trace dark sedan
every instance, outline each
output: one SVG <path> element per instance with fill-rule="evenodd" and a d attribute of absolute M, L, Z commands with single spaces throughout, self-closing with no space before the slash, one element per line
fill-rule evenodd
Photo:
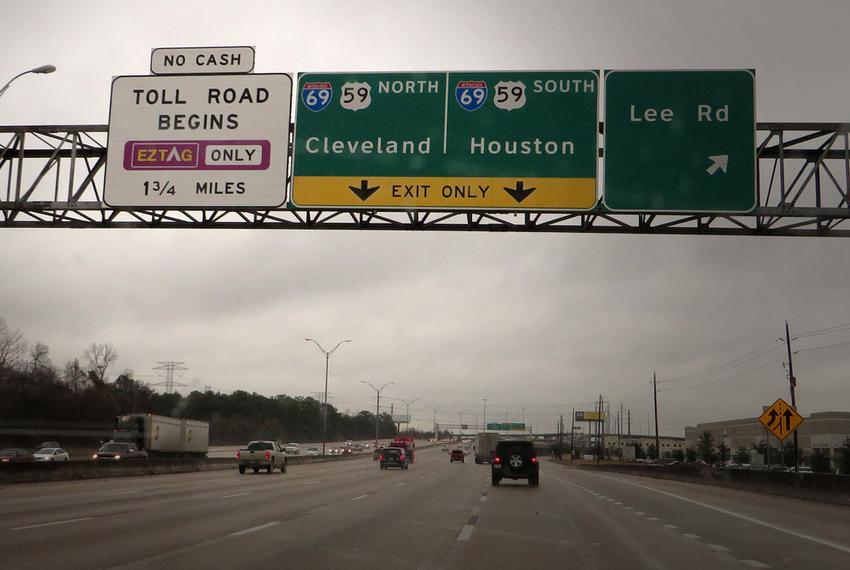
<path fill-rule="evenodd" d="M 95 460 L 110 460 L 115 461 L 119 460 L 144 459 L 148 457 L 146 452 L 137 448 L 135 444 L 110 442 L 103 445 L 92 457 Z"/>
<path fill-rule="evenodd" d="M 23 462 L 34 461 L 34 457 L 28 450 L 15 448 L 6 449 L 0 450 L 0 463 Z"/>

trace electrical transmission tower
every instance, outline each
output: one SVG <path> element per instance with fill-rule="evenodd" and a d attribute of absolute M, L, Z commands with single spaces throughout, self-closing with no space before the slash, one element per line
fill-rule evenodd
<path fill-rule="evenodd" d="M 184 387 L 188 385 L 174 381 L 174 375 L 175 371 L 185 371 L 189 369 L 182 366 L 186 362 L 168 361 L 158 361 L 159 366 L 152 368 L 155 370 L 164 370 L 166 375 L 165 381 L 151 385 L 158 386 L 164 386 L 164 393 L 173 393 L 175 386 Z"/>

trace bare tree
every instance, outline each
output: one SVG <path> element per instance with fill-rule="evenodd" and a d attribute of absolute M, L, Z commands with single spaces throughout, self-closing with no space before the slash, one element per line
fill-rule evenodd
<path fill-rule="evenodd" d="M 13 367 L 18 365 L 26 352 L 27 344 L 23 339 L 21 331 L 17 329 L 13 330 L 10 329 L 4 319 L 0 318 L 0 368 Z"/>
<path fill-rule="evenodd" d="M 41 376 L 47 371 L 51 369 L 53 365 L 49 357 L 49 347 L 43 343 L 37 342 L 32 348 L 30 352 L 30 363 L 31 373 L 33 377 Z"/>
<path fill-rule="evenodd" d="M 97 344 L 93 342 L 86 351 L 85 356 L 89 365 L 89 375 L 97 382 L 101 384 L 105 383 L 106 372 L 110 365 L 116 361 L 118 356 L 117 352 L 110 343 Z"/>

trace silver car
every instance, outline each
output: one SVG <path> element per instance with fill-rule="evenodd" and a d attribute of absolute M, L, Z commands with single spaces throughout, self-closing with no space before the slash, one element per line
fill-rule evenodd
<path fill-rule="evenodd" d="M 53 447 L 55 448 L 41 448 L 35 451 L 33 455 L 35 461 L 69 461 L 70 459 L 69 453 L 63 449 Z"/>

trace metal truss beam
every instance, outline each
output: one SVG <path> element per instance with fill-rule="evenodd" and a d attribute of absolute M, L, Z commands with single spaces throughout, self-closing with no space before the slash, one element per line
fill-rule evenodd
<path fill-rule="evenodd" d="M 113 209 L 102 202 L 107 125 L 0 127 L 0 226 L 24 228 L 119 228 L 296 229 L 414 231 L 523 232 L 697 235 L 802 236 L 850 237 L 850 123 L 758 123 L 758 153 L 757 208 L 748 214 L 663 213 L 617 213 L 606 210 L 601 203 L 589 212 L 530 211 L 526 212 L 476 211 L 311 209 L 280 208 L 276 209 Z"/>

